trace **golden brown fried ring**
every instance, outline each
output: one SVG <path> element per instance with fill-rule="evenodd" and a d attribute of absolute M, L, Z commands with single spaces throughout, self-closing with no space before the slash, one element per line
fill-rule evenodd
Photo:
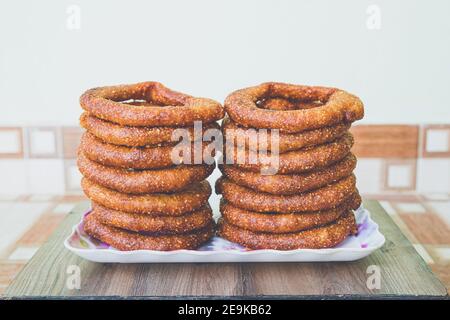
<path fill-rule="evenodd" d="M 338 207 L 321 211 L 314 211 L 302 213 L 261 213 L 238 208 L 230 204 L 225 201 L 221 201 L 220 207 L 220 211 L 224 219 L 228 222 L 240 228 L 256 232 L 283 233 L 296 232 L 321 226 L 332 222 L 336 220 L 345 212 L 350 209 L 357 209 L 361 203 L 361 197 L 356 193 Z"/>
<path fill-rule="evenodd" d="M 192 185 L 186 189 L 177 193 L 173 193 L 167 194 L 159 193 L 140 195 L 134 195 L 121 193 L 101 186 L 83 177 L 81 184 L 86 196 L 95 202 L 105 207 L 119 211 L 134 213 L 150 214 L 155 216 L 159 215 L 168 216 L 179 216 L 198 209 L 206 204 L 211 193 L 211 187 L 207 181 L 203 181 Z"/>
<path fill-rule="evenodd" d="M 259 153 L 243 149 L 234 148 L 234 152 L 231 156 L 228 148 L 225 149 L 225 164 L 234 164 L 238 167 L 247 170 L 255 172 L 260 172 L 265 168 L 270 168 L 270 162 L 278 160 L 278 165 L 277 174 L 297 173 L 314 170 L 326 167 L 343 159 L 348 155 L 353 144 L 353 138 L 350 133 L 346 133 L 345 135 L 332 142 L 325 144 L 288 152 L 277 155 Z"/>
<path fill-rule="evenodd" d="M 356 166 L 356 157 L 352 154 L 350 154 L 341 161 L 332 165 L 316 171 L 294 174 L 288 174 L 262 175 L 259 173 L 239 169 L 238 167 L 226 165 L 220 165 L 220 169 L 225 176 L 237 184 L 262 192 L 280 195 L 287 195 L 296 194 L 319 188 L 348 176 L 352 173 Z"/>
<path fill-rule="evenodd" d="M 203 228 L 212 223 L 212 211 L 209 205 L 207 204 L 195 211 L 179 216 L 159 216 L 155 217 L 144 214 L 129 213 L 106 208 L 100 205 L 93 203 L 93 210 L 91 214 L 95 215 L 96 219 L 103 224 L 104 224 L 114 227 L 137 232 L 150 232 L 162 234 L 188 233 Z"/>
<path fill-rule="evenodd" d="M 293 233 L 275 234 L 249 231 L 235 226 L 229 223 L 225 220 L 219 220 L 218 227 L 218 231 L 220 236 L 232 242 L 234 242 L 248 248 L 255 249 L 291 250 L 309 248 L 313 249 L 328 248 L 334 247 L 346 239 L 349 235 L 356 234 L 357 228 L 354 215 L 352 211 L 347 211 L 334 223 L 316 228 Z"/>
<path fill-rule="evenodd" d="M 125 251 L 136 250 L 150 250 L 167 251 L 183 249 L 195 249 L 212 237 L 214 233 L 213 223 L 192 233 L 172 235 L 143 234 L 112 227 L 99 222 L 95 215 L 89 214 L 84 219 L 84 231 L 89 235 L 119 250 Z"/>
<path fill-rule="evenodd" d="M 155 127 L 162 126 L 189 126 L 193 125 L 194 121 L 202 121 L 208 123 L 221 119 L 224 115 L 224 111 L 220 103 L 210 99 L 194 97 L 171 90 L 156 82 L 142 82 L 142 83 L 94 88 L 87 91 L 80 97 L 80 103 L 82 108 L 91 114 L 101 119 L 117 123 L 121 125 L 134 126 L 151 126 Z M 144 106 L 122 103 L 131 100 L 144 100 L 150 104 L 159 105 L 157 106 Z"/>
<path fill-rule="evenodd" d="M 278 149 L 279 153 L 283 153 L 311 146 L 322 144 L 333 141 L 342 136 L 347 132 L 351 125 L 341 123 L 336 125 L 292 134 L 279 132 L 278 137 Z M 235 141 L 235 143 L 244 143 L 243 147 L 252 151 L 257 151 L 263 147 L 270 151 L 272 150 L 271 138 L 271 129 L 264 132 L 259 131 L 256 129 L 246 128 L 238 125 L 227 117 L 225 117 L 222 123 L 222 127 L 225 140 L 230 141 Z"/>
<path fill-rule="evenodd" d="M 340 123 L 350 123 L 362 118 L 364 114 L 363 104 L 359 98 L 344 91 L 335 88 L 331 88 L 312 86 L 305 86 L 271 82 L 235 91 L 226 98 L 224 106 L 226 111 L 232 120 L 241 125 L 246 127 L 276 129 L 291 133 L 331 126 Z M 294 110 L 273 110 L 260 108 L 257 103 L 260 100 L 268 98 L 282 98 L 292 100 L 303 103 L 310 103 L 317 102 L 318 107 L 310 108 L 305 108 Z"/>
<path fill-rule="evenodd" d="M 94 136 L 86 132 L 82 136 L 79 148 L 80 152 L 83 152 L 87 158 L 107 166 L 123 168 L 146 169 L 151 169 L 164 168 L 180 164 L 195 164 L 195 151 L 202 155 L 209 152 L 206 151 L 213 142 L 209 143 L 204 142 L 200 144 L 201 148 L 196 149 L 196 143 L 191 143 L 191 148 L 190 155 L 185 158 L 181 157 L 172 157 L 172 151 L 178 150 L 178 145 L 174 146 L 142 147 L 131 147 L 119 146 L 103 142 Z"/>
<path fill-rule="evenodd" d="M 252 211 L 263 212 L 283 212 L 288 213 L 324 210 L 339 206 L 354 193 L 357 192 L 355 185 L 357 180 L 353 174 L 335 183 L 310 192 L 292 195 L 274 195 L 266 193 L 261 193 L 234 183 L 230 180 L 223 177 L 219 178 L 216 183 L 216 192 L 223 195 L 223 198 L 234 206 Z"/>
<path fill-rule="evenodd" d="M 139 127 L 121 126 L 111 122 L 105 121 L 90 115 L 85 112 L 80 116 L 80 125 L 87 130 L 87 131 L 105 142 L 117 145 L 121 145 L 135 147 L 151 145 L 168 144 L 175 143 L 172 139 L 172 134 L 178 129 L 185 129 L 192 141 L 201 140 L 205 131 L 209 129 L 219 129 L 219 125 L 215 122 L 209 123 L 203 123 L 200 137 L 194 136 L 194 127 L 179 128 L 173 127 Z"/>
<path fill-rule="evenodd" d="M 192 166 L 183 165 L 175 166 L 163 169 L 151 170 L 130 170 L 105 166 L 90 160 L 81 151 L 78 155 L 78 167 L 83 176 L 94 182 L 103 186 L 120 192 L 134 194 L 171 192 L 183 190 L 191 184 L 204 180 L 213 172 L 215 165 L 190 165 Z"/>

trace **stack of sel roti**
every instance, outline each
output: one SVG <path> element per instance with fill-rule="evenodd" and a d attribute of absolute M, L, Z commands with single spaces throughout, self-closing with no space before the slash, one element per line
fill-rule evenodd
<path fill-rule="evenodd" d="M 251 249 L 267 249 L 288 250 L 304 248 L 331 248 L 357 232 L 354 211 L 362 204 L 353 172 L 356 165 L 356 158 L 351 152 L 353 138 L 348 130 L 353 122 L 362 118 L 364 114 L 363 104 L 356 96 L 335 88 L 295 85 L 279 83 L 265 83 L 258 86 L 238 90 L 228 96 L 224 105 L 227 114 L 221 126 L 227 146 L 234 145 L 226 151 L 224 164 L 220 166 L 223 176 L 217 181 L 216 190 L 222 197 L 220 208 L 222 216 L 218 224 L 218 232 L 222 237 Z M 277 160 L 275 169 L 268 170 L 269 163 L 273 167 L 273 159 Z M 272 144 L 272 137 L 277 139 L 277 144 Z M 235 145 L 237 141 L 243 141 L 243 145 Z M 245 157 L 238 158 L 239 151 Z"/>
<path fill-rule="evenodd" d="M 92 211 L 84 218 L 84 229 L 87 234 L 119 250 L 160 250 L 195 249 L 213 236 L 215 226 L 208 200 L 211 193 L 211 187 L 205 179 L 211 174 L 215 167 L 215 163 L 197 163 L 193 160 L 194 152 L 188 157 L 173 157 L 173 151 L 177 144 L 172 138 L 174 131 L 182 127 L 189 137 L 189 143 L 193 146 L 196 138 L 193 133 L 194 121 L 202 121 L 203 130 L 218 127 L 216 121 L 224 117 L 223 108 L 218 102 L 204 98 L 197 98 L 171 90 L 156 82 L 145 82 L 136 84 L 101 87 L 88 90 L 80 97 L 80 104 L 85 111 L 80 118 L 81 126 L 87 130 L 82 137 L 78 153 L 78 167 L 83 176 L 82 187 L 85 193 L 92 200 Z"/>

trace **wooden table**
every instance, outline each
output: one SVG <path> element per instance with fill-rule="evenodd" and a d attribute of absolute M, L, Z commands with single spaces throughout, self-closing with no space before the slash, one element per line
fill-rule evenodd
<path fill-rule="evenodd" d="M 72 226 L 78 222 L 82 213 L 88 207 L 87 203 L 80 204 L 61 224 L 57 230 L 28 263 L 7 289 L 4 298 L 99 298 L 116 297 L 179 298 L 218 297 L 222 298 L 237 297 L 260 298 L 382 298 L 447 298 L 447 291 L 396 225 L 376 201 L 366 201 L 365 206 L 371 211 L 373 218 L 380 226 L 381 231 L 386 237 L 386 244 L 367 258 L 354 262 L 328 263 L 266 263 L 156 264 L 104 264 L 89 262 L 78 257 L 64 248 L 63 241 L 69 235 Z M 68 279 L 67 268 L 71 265 L 78 265 L 81 271 L 81 289 L 69 289 L 66 284 Z M 380 266 L 381 275 L 381 289 L 368 289 L 366 283 L 369 276 L 366 269 L 372 265 Z"/>

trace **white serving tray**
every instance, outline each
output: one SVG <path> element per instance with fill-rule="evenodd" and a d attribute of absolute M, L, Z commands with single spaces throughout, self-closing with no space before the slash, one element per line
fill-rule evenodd
<path fill-rule="evenodd" d="M 285 251 L 275 250 L 250 250 L 219 237 L 214 237 L 207 243 L 197 250 L 154 251 L 150 250 L 120 251 L 96 240 L 85 234 L 82 227 L 83 221 L 73 227 L 71 235 L 65 240 L 64 244 L 67 249 L 79 256 L 90 261 L 105 263 L 174 263 L 225 262 L 316 262 L 339 261 L 353 261 L 366 257 L 384 244 L 385 238 L 379 231 L 378 225 L 371 219 L 369 211 L 361 206 L 355 213 L 358 226 L 358 235 L 349 237 L 337 247 L 326 249 L 301 249 Z"/>

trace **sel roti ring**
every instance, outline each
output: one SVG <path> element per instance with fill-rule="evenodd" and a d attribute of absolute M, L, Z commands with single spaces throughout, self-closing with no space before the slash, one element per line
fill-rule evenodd
<path fill-rule="evenodd" d="M 287 152 L 278 155 L 274 155 L 272 160 L 270 152 L 268 155 L 242 149 L 235 148 L 231 157 L 229 153 L 229 150 L 225 149 L 226 163 L 230 163 L 229 156 L 232 161 L 231 163 L 240 168 L 255 172 L 261 172 L 262 169 L 270 167 L 272 161 L 276 161 L 277 173 L 282 174 L 296 173 L 315 170 L 326 167 L 343 159 L 349 154 L 354 141 L 351 133 L 346 133 L 345 135 L 332 142 L 324 144 Z M 240 156 L 241 152 L 245 156 Z M 256 162 L 251 160 L 256 158 Z"/>
<path fill-rule="evenodd" d="M 156 82 L 143 82 L 138 84 L 110 86 L 95 88 L 86 91 L 80 98 L 80 104 L 83 109 L 98 118 L 126 126 L 147 126 L 151 127 L 168 126 L 174 127 L 179 126 L 190 126 L 194 124 L 194 121 L 201 121 L 204 123 L 209 123 L 221 119 L 224 115 L 224 111 L 221 104 L 211 99 L 194 97 L 168 89 L 160 83 Z M 131 100 L 144 101 L 157 106 L 137 105 L 126 104 L 126 102 Z"/>
<path fill-rule="evenodd" d="M 209 150 L 213 153 L 215 149 L 211 147 L 212 143 L 203 142 L 199 143 L 199 150 L 195 150 L 196 146 L 194 142 L 190 143 L 191 148 L 189 157 L 172 157 L 173 150 L 184 150 L 180 145 L 173 145 L 153 147 L 129 147 L 121 146 L 105 143 L 89 133 L 85 132 L 82 137 L 79 148 L 79 152 L 83 152 L 85 156 L 93 161 L 100 163 L 106 166 L 125 168 L 142 169 L 151 169 L 164 168 L 179 164 L 195 164 L 195 152 L 209 155 Z"/>
<path fill-rule="evenodd" d="M 309 192 L 291 195 L 274 195 L 266 193 L 257 192 L 251 189 L 240 186 L 223 177 L 218 180 L 216 184 L 216 192 L 222 195 L 226 201 L 237 207 L 251 211 L 262 212 L 283 212 L 287 213 L 324 210 L 339 206 L 357 191 L 356 186 L 356 179 L 353 174 L 349 176 L 325 187 Z"/>
<path fill-rule="evenodd" d="M 160 169 L 150 170 L 130 170 L 121 168 L 109 167 L 100 164 L 87 158 L 82 152 L 79 152 L 77 161 L 78 167 L 83 176 L 94 182 L 110 189 L 125 193 L 136 194 L 152 193 L 173 192 L 182 190 L 194 183 L 199 182 L 207 178 L 214 170 L 216 164 L 208 165 L 194 165 L 190 166 L 182 165 Z"/>
<path fill-rule="evenodd" d="M 342 242 L 348 235 L 356 234 L 357 228 L 354 215 L 351 211 L 346 211 L 338 220 L 331 224 L 311 229 L 298 232 L 281 234 L 275 234 L 255 232 L 239 228 L 229 223 L 223 219 L 219 220 L 218 227 L 218 231 L 219 235 L 230 241 L 237 243 L 245 247 L 255 249 L 293 250 L 307 248 L 313 249 L 328 248 L 333 247 Z"/>
<path fill-rule="evenodd" d="M 104 187 L 94 183 L 86 178 L 83 178 L 81 184 L 86 196 L 94 202 L 99 204 L 107 208 L 125 212 L 147 214 L 155 216 L 180 216 L 186 213 L 194 211 L 206 204 L 211 193 L 211 187 L 206 180 L 192 185 L 188 189 L 175 193 L 169 193 L 167 194 L 161 193 L 138 195 L 125 194 Z"/>
<path fill-rule="evenodd" d="M 214 233 L 214 225 L 211 224 L 202 229 L 194 231 L 190 233 L 165 235 L 153 234 L 143 234 L 129 231 L 113 227 L 100 223 L 94 214 L 88 214 L 84 220 L 84 229 L 86 233 L 110 245 L 119 250 L 125 251 L 136 250 L 150 250 L 167 251 L 185 249 L 195 249 L 212 237 Z"/>
<path fill-rule="evenodd" d="M 296 232 L 324 225 L 335 221 L 345 212 L 349 210 L 358 208 L 361 203 L 361 198 L 358 194 L 354 194 L 341 205 L 335 208 L 320 211 L 316 211 L 301 213 L 261 213 L 238 208 L 221 200 L 220 211 L 224 219 L 228 222 L 240 228 L 256 232 L 279 233 L 287 233 Z"/>
<path fill-rule="evenodd" d="M 279 129 L 284 132 L 293 133 L 330 126 L 340 123 L 350 123 L 360 119 L 364 116 L 364 110 L 362 101 L 357 97 L 340 89 L 314 86 L 307 86 L 269 82 L 260 85 L 239 90 L 232 93 L 226 98 L 224 106 L 227 113 L 233 121 L 245 127 L 275 129 Z M 316 103 L 317 107 L 310 107 L 293 110 L 280 110 L 266 109 L 258 105 L 258 102 L 268 98 L 278 98 L 287 99 L 291 101 L 307 103 Z"/>
<path fill-rule="evenodd" d="M 336 125 L 292 134 L 279 132 L 278 137 L 278 152 L 283 153 L 304 148 L 310 146 L 318 145 L 330 142 L 344 135 L 348 130 L 350 126 L 349 124 L 338 124 Z M 272 151 L 271 138 L 271 130 L 267 130 L 264 134 L 258 130 L 246 128 L 238 125 L 227 117 L 226 116 L 222 123 L 222 128 L 224 135 L 224 139 L 228 140 L 241 141 L 245 141 L 245 148 L 252 151 L 257 151 L 262 147 L 266 148 L 268 151 Z"/>
<path fill-rule="evenodd" d="M 204 124 L 202 123 L 201 137 L 194 136 L 194 128 L 193 126 L 181 128 L 171 127 L 139 127 L 123 126 L 94 117 L 85 112 L 80 116 L 80 125 L 93 135 L 102 140 L 108 143 L 119 145 L 134 147 L 165 144 L 175 144 L 179 141 L 172 141 L 172 135 L 176 130 L 183 129 L 189 134 L 189 140 L 194 141 L 202 138 L 205 132 L 210 129 L 220 129 L 219 125 L 215 122 Z"/>
<path fill-rule="evenodd" d="M 229 165 L 219 165 L 221 172 L 228 178 L 238 184 L 258 191 L 272 194 L 287 195 L 305 192 L 311 190 L 319 188 L 348 176 L 352 173 L 356 166 L 356 158 L 352 153 L 341 161 L 319 170 L 294 174 L 263 175 L 259 173 L 240 169 L 238 167 Z"/>
<path fill-rule="evenodd" d="M 210 206 L 206 205 L 195 211 L 186 214 L 182 216 L 158 216 L 156 217 L 145 214 L 128 213 L 106 208 L 97 204 L 93 203 L 93 210 L 90 214 L 94 214 L 97 220 L 104 224 L 114 227 L 137 232 L 148 232 L 164 234 L 186 233 L 203 228 L 212 223 L 212 212 Z"/>

